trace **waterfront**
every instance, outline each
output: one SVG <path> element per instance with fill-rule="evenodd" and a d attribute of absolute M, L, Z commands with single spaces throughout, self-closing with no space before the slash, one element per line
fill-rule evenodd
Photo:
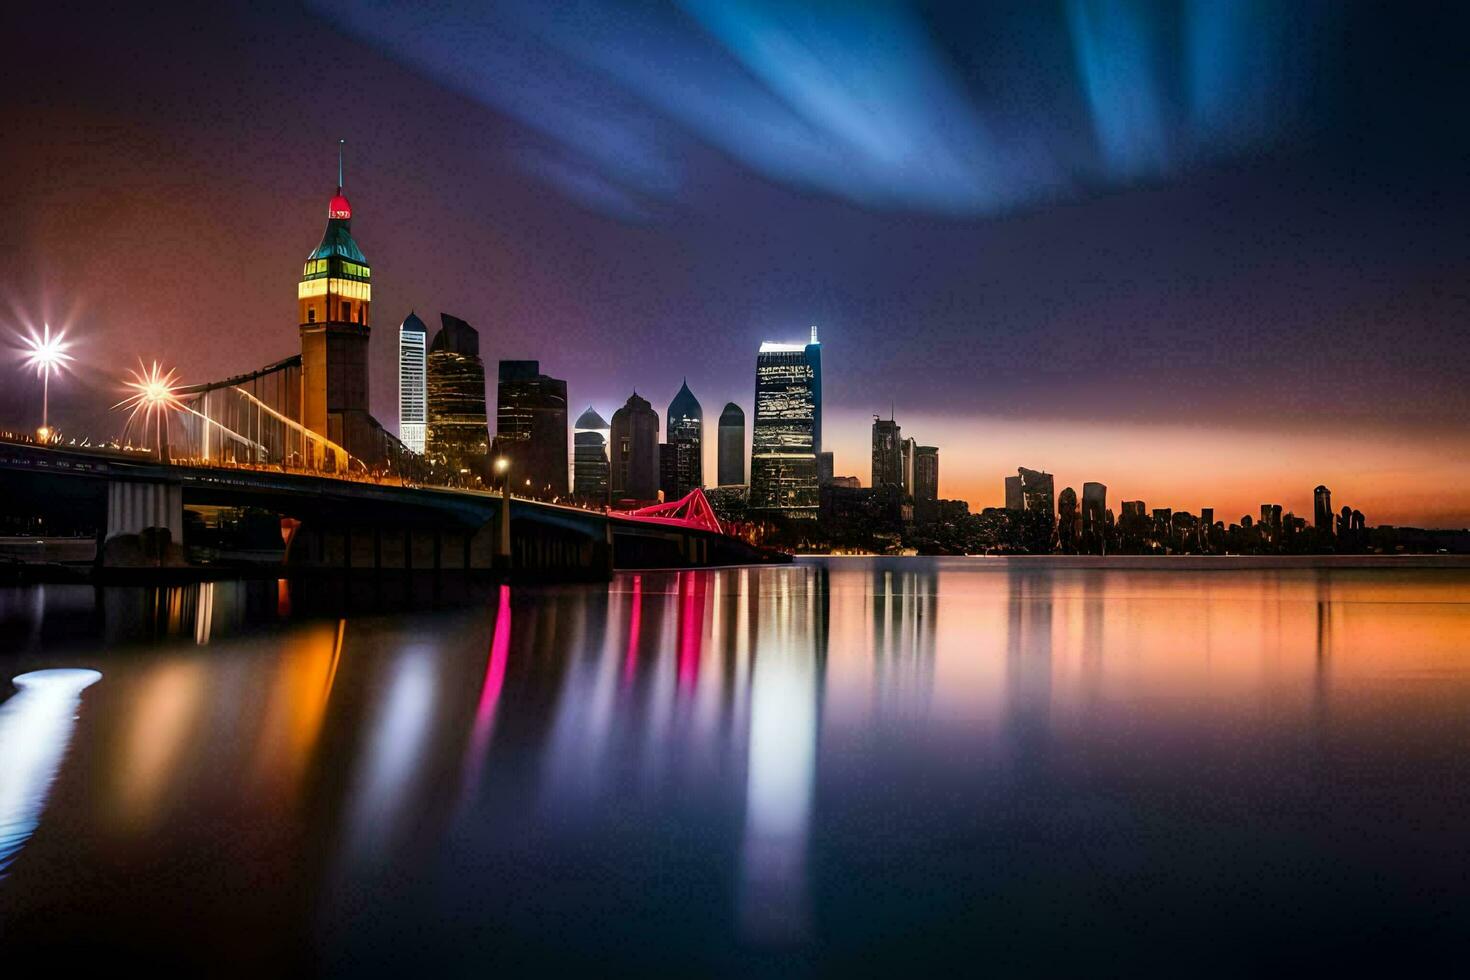
<path fill-rule="evenodd" d="M 0 888 L 0 938 L 9 957 L 58 962 L 85 952 L 207 972 L 472 974 L 489 967 L 741 975 L 956 967 L 1002 973 L 1149 968 L 1221 973 L 1266 965 L 1442 965 L 1462 960 L 1470 917 L 1470 756 L 1470 569 L 1459 567 L 1068 567 L 1065 562 L 905 558 L 806 560 L 784 567 L 618 574 L 611 584 L 407 594 L 360 582 L 342 595 L 269 580 L 152 589 L 51 586 L 0 590 L 4 677 L 73 669 L 0 696 Z"/>

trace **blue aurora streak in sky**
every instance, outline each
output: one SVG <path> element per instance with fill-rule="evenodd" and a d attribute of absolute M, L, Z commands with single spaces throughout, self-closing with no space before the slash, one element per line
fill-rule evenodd
<path fill-rule="evenodd" d="M 340 27 L 417 71 L 524 124 L 528 139 L 507 151 L 531 175 L 591 209 L 627 220 L 647 220 L 702 197 L 688 162 L 706 148 L 778 184 L 825 194 L 871 209 L 964 216 L 994 213 L 1137 181 L 1163 179 L 1211 159 L 1254 153 L 1307 138 L 1308 101 L 1321 95 L 1333 8 L 1249 0 L 1192 0 L 1180 3 L 1103 0 L 953 10 L 897 3 L 792 3 L 773 0 L 691 0 L 665 5 L 511 0 L 498 4 L 316 3 L 317 10 Z"/>

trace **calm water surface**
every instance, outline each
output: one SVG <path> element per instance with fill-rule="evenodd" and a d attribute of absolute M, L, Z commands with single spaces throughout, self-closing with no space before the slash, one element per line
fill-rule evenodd
<path fill-rule="evenodd" d="M 620 575 L 610 586 L 485 588 L 471 596 L 256 582 L 160 589 L 45 586 L 0 592 L 0 962 L 144 961 L 201 973 L 483 975 L 488 969 L 721 975 L 908 972 L 953 966 L 984 973 L 1172 971 L 1225 972 L 1268 965 L 1465 966 L 1470 924 L 1470 570 L 1101 570 L 979 560 L 835 559 L 780 568 Z"/>

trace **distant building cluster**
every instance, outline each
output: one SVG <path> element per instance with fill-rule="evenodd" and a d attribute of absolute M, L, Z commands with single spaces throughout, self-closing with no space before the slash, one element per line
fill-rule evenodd
<path fill-rule="evenodd" d="M 1372 548 L 1363 512 L 1344 507 L 1339 516 L 1331 512 L 1331 492 L 1324 485 L 1315 488 L 1313 521 L 1284 511 L 1280 504 L 1261 504 L 1259 518 L 1248 513 L 1232 524 L 1216 518 L 1214 509 L 1206 506 L 1197 514 L 1165 508 L 1149 508 L 1144 500 L 1122 500 L 1118 516 L 1107 504 L 1107 486 L 1094 482 L 1084 483 L 1081 499 L 1070 486 L 1054 497 L 1052 475 L 1023 467 L 1004 480 L 1005 507 L 984 509 L 966 527 L 953 530 L 947 546 L 974 553 L 1093 555 L 1121 554 L 1154 555 L 1357 553 Z"/>

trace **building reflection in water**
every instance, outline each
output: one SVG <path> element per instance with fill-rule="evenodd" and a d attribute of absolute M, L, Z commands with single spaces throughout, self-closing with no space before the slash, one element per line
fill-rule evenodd
<path fill-rule="evenodd" d="M 763 594 L 775 584 L 773 600 L 761 600 L 757 644 L 752 658 L 745 811 L 739 907 L 741 932 L 747 940 L 764 945 L 795 942 L 806 938 L 810 928 L 808 850 L 815 793 L 822 676 L 826 662 L 828 591 L 824 568 L 801 567 L 767 572 L 759 588 Z"/>
<path fill-rule="evenodd" d="M 936 648 L 936 602 L 939 578 L 931 565 L 915 571 L 896 562 L 875 567 L 872 576 L 872 639 L 873 692 L 883 715 L 912 718 L 921 717 L 929 712 L 933 692 Z"/>
<path fill-rule="evenodd" d="M 1006 679 L 1011 759 L 1022 775 L 1044 759 L 1051 733 L 1053 650 L 1053 572 L 1044 568 L 1036 569 L 1013 563 L 1007 571 L 1008 588 L 1006 666 Z"/>
<path fill-rule="evenodd" d="M 568 822 L 604 818 L 609 808 L 636 814 L 660 800 L 689 798 L 691 804 L 733 772 L 746 771 L 740 794 L 728 802 L 743 807 L 737 901 L 743 935 L 758 943 L 779 943 L 806 935 L 808 919 L 807 848 L 815 791 L 822 674 L 825 666 L 828 606 L 826 568 L 798 567 L 645 573 L 616 578 L 608 588 L 605 614 L 590 593 L 579 598 L 589 626 L 562 654 L 564 665 L 541 769 L 543 806 Z M 511 647 L 520 651 L 528 641 L 518 633 Z M 684 815 L 691 820 L 708 821 L 708 812 Z M 560 618 L 580 622 L 570 609 Z"/>

